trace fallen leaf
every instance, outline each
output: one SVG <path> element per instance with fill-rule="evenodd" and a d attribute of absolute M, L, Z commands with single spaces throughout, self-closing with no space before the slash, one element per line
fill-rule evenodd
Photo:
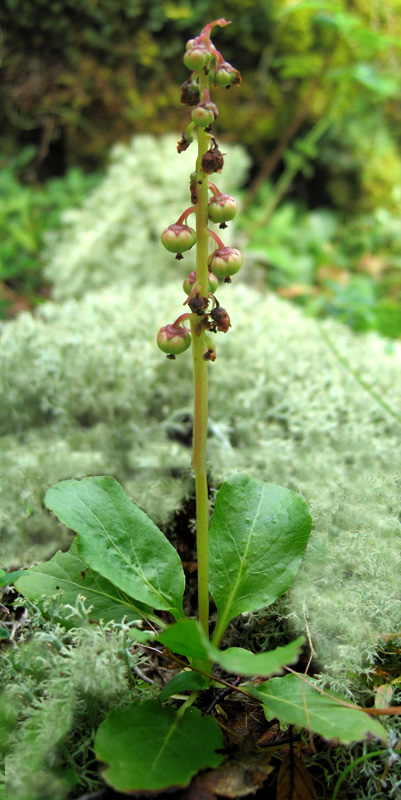
<path fill-rule="evenodd" d="M 213 795 L 229 798 L 233 800 L 253 794 L 262 787 L 267 775 L 275 769 L 269 763 L 270 757 L 265 754 L 248 755 L 245 760 L 231 760 L 217 769 L 206 772 L 196 778 L 193 784 L 193 788 L 206 790 Z"/>
<path fill-rule="evenodd" d="M 388 684 L 383 684 L 377 687 L 375 697 L 375 708 L 387 708 L 391 706 L 391 704 L 393 693 L 393 688 L 391 684 L 387 683 Z"/>
<path fill-rule="evenodd" d="M 282 763 L 278 774 L 276 800 L 318 800 L 312 781 L 308 773 L 301 760 L 292 755 L 286 758 Z"/>

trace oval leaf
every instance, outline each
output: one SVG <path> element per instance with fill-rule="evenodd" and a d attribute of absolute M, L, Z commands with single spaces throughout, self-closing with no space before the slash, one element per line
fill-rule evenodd
<path fill-rule="evenodd" d="M 311 528 L 311 519 L 306 501 L 299 495 L 285 488 L 264 482 L 251 476 L 239 474 L 233 476 L 222 485 L 217 495 L 209 536 L 210 568 L 210 589 L 218 610 L 217 637 L 218 641 L 232 618 L 246 611 L 253 611 L 274 603 L 289 587 L 300 565 L 308 540 Z"/>
<path fill-rule="evenodd" d="M 196 707 L 188 708 L 182 716 L 171 707 L 161 707 L 157 701 L 150 700 L 139 705 L 134 704 L 118 709 L 113 709 L 97 731 L 95 742 L 95 757 L 109 765 L 103 774 L 104 780 L 119 792 L 158 791 L 173 786 L 187 786 L 194 775 L 201 769 L 219 766 L 223 757 L 214 751 L 223 747 L 223 738 L 217 723 L 209 716 L 204 718 Z"/>
<path fill-rule="evenodd" d="M 182 602 L 185 580 L 180 558 L 171 544 L 145 513 L 132 503 L 118 482 L 110 477 L 90 477 L 80 481 L 70 480 L 59 483 L 48 491 L 45 498 L 46 506 L 53 511 L 65 525 L 78 533 L 78 548 L 80 556 L 90 567 L 132 598 L 158 609 L 170 610 L 176 617 L 183 617 Z"/>
<path fill-rule="evenodd" d="M 276 717 L 288 724 L 293 724 L 310 730 L 327 739 L 334 739 L 346 745 L 373 736 L 385 741 L 387 737 L 385 729 L 377 720 L 370 718 L 366 712 L 362 711 L 356 706 L 343 705 L 344 698 L 328 690 L 323 694 L 311 685 L 309 677 L 307 683 L 301 675 L 289 674 L 281 678 L 274 678 L 256 687 L 247 686 L 250 692 L 263 703 L 265 715 L 268 720 Z"/>
<path fill-rule="evenodd" d="M 78 555 L 76 544 L 74 541 L 69 551 L 65 553 L 58 551 L 51 560 L 28 570 L 15 582 L 16 588 L 21 594 L 29 599 L 36 599 L 44 596 L 48 597 L 62 592 L 62 603 L 74 605 L 78 596 L 83 596 L 91 606 L 91 619 L 98 621 L 102 619 L 105 623 L 112 620 L 120 621 L 125 617 L 128 621 L 143 618 L 153 618 L 153 613 L 150 607 L 136 602 L 126 595 L 107 580 L 89 568 Z M 73 619 L 70 624 L 77 624 Z M 69 622 L 63 619 L 64 624 Z"/>
<path fill-rule="evenodd" d="M 157 639 L 164 645 L 169 648 L 172 652 L 184 655 L 188 658 L 200 661 L 208 661 L 208 653 L 207 649 L 209 642 L 197 620 L 187 619 L 169 626 L 162 633 L 157 635 Z"/>

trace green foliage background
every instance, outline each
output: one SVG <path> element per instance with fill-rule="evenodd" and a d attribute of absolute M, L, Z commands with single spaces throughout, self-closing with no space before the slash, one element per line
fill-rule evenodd
<path fill-rule="evenodd" d="M 78 4 L 73 0 L 5 0 L 0 11 L 0 25 L 3 30 L 0 145 L 7 152 L 20 142 L 36 140 L 44 151 L 55 142 L 64 165 L 82 163 L 96 165 L 103 161 L 109 144 L 141 132 L 162 133 L 183 127 L 187 112 L 178 109 L 178 88 L 185 76 L 182 61 L 183 42 L 194 35 L 206 22 L 223 15 L 234 23 L 224 30 L 223 54 L 244 74 L 241 89 L 220 93 L 219 132 L 247 146 L 258 169 L 291 131 L 304 134 L 326 117 L 331 122 L 317 153 L 302 153 L 307 162 L 311 160 L 325 177 L 325 193 L 338 207 L 354 207 L 356 201 L 366 207 L 389 198 L 396 175 L 401 176 L 399 153 L 399 116 L 401 0 L 388 0 L 368 6 L 359 0 L 303 0 L 293 3 L 288 0 L 246 0 L 181 2 L 132 0 L 84 0 Z M 371 147 L 377 132 L 389 142 Z M 216 45 L 221 44 L 221 32 L 216 32 Z"/>
<path fill-rule="evenodd" d="M 394 337 L 400 336 L 401 250 L 397 227 L 401 201 L 400 116 L 398 99 L 401 86 L 401 2 L 397 0 L 369 4 L 341 0 L 257 1 L 175 3 L 137 0 L 127 2 L 54 0 L 51 4 L 33 0 L 5 0 L 0 10 L 1 33 L 0 148 L 4 152 L 1 190 L 5 206 L 0 225 L 6 233 L 0 248 L 0 280 L 5 283 L 5 299 L 16 303 L 4 312 L 38 302 L 45 291 L 38 253 L 44 232 L 57 222 L 57 214 L 91 184 L 75 165 L 88 170 L 104 166 L 110 143 L 130 139 L 133 133 L 179 131 L 187 124 L 187 110 L 180 108 L 178 86 L 187 75 L 182 60 L 183 43 L 212 18 L 225 15 L 234 23 L 216 34 L 216 44 L 244 75 L 242 87 L 219 93 L 218 135 L 245 145 L 252 159 L 251 184 L 242 225 L 253 234 L 251 244 L 266 272 L 269 286 L 291 294 L 314 314 L 337 316 L 357 330 L 375 329 Z M 270 218 L 285 196 L 296 203 L 280 220 Z M 59 182 L 37 187 L 36 181 L 57 174 Z M 349 231 L 350 216 L 355 222 L 355 231 Z"/>

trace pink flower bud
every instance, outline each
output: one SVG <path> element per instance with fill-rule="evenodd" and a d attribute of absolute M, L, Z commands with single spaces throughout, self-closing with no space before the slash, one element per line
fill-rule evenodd
<path fill-rule="evenodd" d="M 218 223 L 226 222 L 232 220 L 236 216 L 238 208 L 236 200 L 232 197 L 222 193 L 215 196 L 213 196 L 209 202 L 208 209 L 208 213 L 209 217 L 213 222 Z"/>
<path fill-rule="evenodd" d="M 189 332 L 179 325 L 169 324 L 160 329 L 157 335 L 157 343 L 159 348 L 168 355 L 179 355 L 190 347 L 191 343 L 191 336 Z"/>
<path fill-rule="evenodd" d="M 239 270 L 243 262 L 243 257 L 241 253 L 238 249 L 230 247 L 217 248 L 209 257 L 208 262 L 209 267 L 217 277 L 221 277 L 222 278 L 236 274 Z"/>
<path fill-rule="evenodd" d="M 208 102 L 203 102 L 194 107 L 191 114 L 192 121 L 199 127 L 207 127 L 213 123 L 218 116 L 218 110 L 216 105 L 210 101 L 206 101 Z"/>
<path fill-rule="evenodd" d="M 167 227 L 161 235 L 161 241 L 165 248 L 170 252 L 178 254 L 190 249 L 196 242 L 196 231 L 192 228 L 184 224 L 175 223 Z"/>
<path fill-rule="evenodd" d="M 205 46 L 196 44 L 187 49 L 183 57 L 184 63 L 190 71 L 197 71 L 202 70 L 210 59 L 211 55 Z"/>
<path fill-rule="evenodd" d="M 189 295 L 192 288 L 196 280 L 196 270 L 193 270 L 187 277 L 184 281 L 183 286 L 185 293 Z M 208 277 L 208 292 L 213 293 L 218 289 L 218 279 L 213 273 L 209 272 Z"/>

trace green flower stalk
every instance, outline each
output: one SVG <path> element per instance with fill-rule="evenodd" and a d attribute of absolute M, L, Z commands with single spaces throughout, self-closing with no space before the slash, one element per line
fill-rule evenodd
<path fill-rule="evenodd" d="M 163 232 L 161 238 L 163 245 L 179 259 L 183 258 L 182 253 L 196 244 L 196 269 L 184 281 L 184 290 L 188 296 L 185 301 L 192 313 L 184 316 L 190 319 L 191 336 L 179 322 L 163 327 L 157 337 L 158 346 L 172 359 L 192 345 L 194 400 L 193 433 L 193 467 L 195 476 L 199 620 L 205 632 L 209 632 L 208 530 L 209 514 L 206 451 L 208 405 L 208 362 L 216 361 L 216 350 L 210 334 L 229 331 L 230 323 L 229 313 L 220 306 L 215 294 L 220 277 L 229 283 L 242 264 L 242 256 L 238 250 L 225 246 L 215 232 L 209 228 L 209 221 L 225 228 L 226 222 L 233 219 L 238 209 L 235 199 L 223 193 L 207 177 L 221 170 L 225 162 L 212 129 L 219 112 L 210 95 L 210 87 L 238 85 L 241 81 L 239 72 L 227 63 L 211 41 L 210 34 L 214 26 L 224 27 L 230 23 L 224 19 L 218 19 L 204 27 L 199 36 L 187 42 L 184 63 L 191 71 L 191 77 L 181 86 L 181 103 L 192 108 L 191 119 L 177 146 L 178 153 L 185 151 L 196 138 L 198 147 L 195 171 L 191 174 L 190 183 L 191 207 L 184 211 L 180 218 Z M 196 231 L 187 225 L 187 217 L 194 212 L 196 219 Z M 215 252 L 208 252 L 212 242 Z"/>

